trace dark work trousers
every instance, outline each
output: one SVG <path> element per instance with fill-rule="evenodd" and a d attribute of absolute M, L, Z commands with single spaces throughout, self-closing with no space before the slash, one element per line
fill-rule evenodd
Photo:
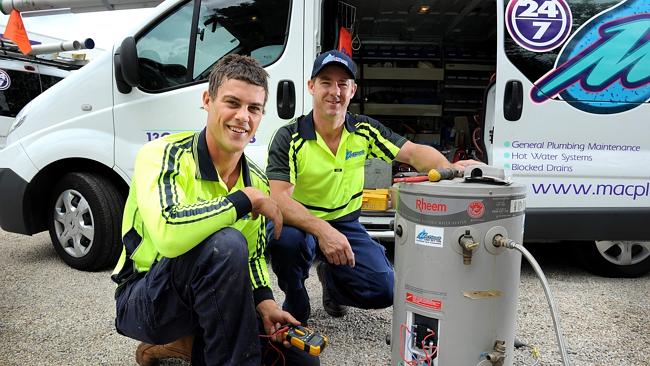
<path fill-rule="evenodd" d="M 315 237 L 295 227 L 283 226 L 279 240 L 273 239 L 273 222 L 267 227 L 268 245 L 272 268 L 278 278 L 279 286 L 285 294 L 283 309 L 289 312 L 301 322 L 306 322 L 310 315 L 309 297 L 303 283 L 308 277 L 311 264 L 317 257 L 328 265 L 324 281 L 331 297 L 339 304 L 368 309 L 378 309 L 391 306 L 393 302 L 394 271 L 386 256 L 384 247 L 372 239 L 358 220 L 330 224 L 347 237 L 355 256 L 355 268 L 345 265 L 333 265 L 328 263 L 319 247 Z"/>
<path fill-rule="evenodd" d="M 249 272 L 247 243 L 241 232 L 227 227 L 212 235 L 185 254 L 175 258 L 165 258 L 154 264 L 146 274 L 124 285 L 116 291 L 116 329 L 121 334 L 151 344 L 165 344 L 191 334 L 195 335 L 192 356 L 192 365 L 255 365 L 272 364 L 276 358 L 283 358 L 277 352 L 269 347 L 267 339 L 258 337 L 264 330 L 255 309 Z M 286 360 L 286 365 L 318 365 L 320 360 L 295 349 L 287 349 L 279 344 L 275 344 Z"/>

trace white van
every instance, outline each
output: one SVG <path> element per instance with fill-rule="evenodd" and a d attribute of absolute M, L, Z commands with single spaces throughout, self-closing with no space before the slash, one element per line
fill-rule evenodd
<path fill-rule="evenodd" d="M 4 230 L 30 235 L 48 229 L 57 252 L 72 267 L 90 270 L 112 265 L 120 251 L 121 212 L 137 150 L 148 141 L 173 132 L 201 129 L 206 121 L 200 99 L 211 66 L 228 52 L 252 55 L 266 67 L 271 76 L 268 105 L 262 125 L 246 153 L 265 166 L 267 145 L 275 129 L 311 109 L 311 99 L 305 86 L 315 57 L 320 51 L 337 47 L 343 27 L 351 33 L 353 56 L 359 66 L 358 91 L 349 109 L 372 116 L 413 140 L 435 146 L 451 159 L 474 156 L 511 172 L 515 179 L 529 186 L 525 235 L 527 240 L 557 241 L 561 240 L 590 241 L 583 252 L 598 273 L 616 276 L 638 276 L 650 271 L 650 151 L 648 115 L 650 92 L 650 43 L 647 36 L 650 26 L 650 6 L 645 1 L 571 0 L 423 1 L 299 0 L 211 1 L 167 0 L 113 50 L 46 92 L 20 112 L 0 156 L 0 224 Z"/>

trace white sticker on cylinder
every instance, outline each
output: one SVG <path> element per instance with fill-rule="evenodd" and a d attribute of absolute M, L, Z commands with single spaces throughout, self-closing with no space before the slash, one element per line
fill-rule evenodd
<path fill-rule="evenodd" d="M 510 209 L 510 213 L 521 212 L 525 210 L 526 206 L 526 204 L 525 199 L 517 199 L 515 200 L 511 200 Z"/>
<path fill-rule="evenodd" d="M 415 244 L 433 247 L 438 247 L 442 248 L 444 240 L 444 228 L 438 227 L 434 227 L 422 225 L 415 225 Z"/>

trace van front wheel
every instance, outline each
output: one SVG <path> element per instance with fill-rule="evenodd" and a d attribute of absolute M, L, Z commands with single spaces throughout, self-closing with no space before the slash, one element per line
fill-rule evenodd
<path fill-rule="evenodd" d="M 631 278 L 643 276 L 650 271 L 650 242 L 634 241 L 594 241 L 596 242 L 586 243 L 582 251 L 587 269 L 596 274 L 607 277 L 620 277 Z"/>
<path fill-rule="evenodd" d="M 99 175 L 93 173 L 77 172 L 67 174 L 56 184 L 51 197 L 48 212 L 49 232 L 55 250 L 65 263 L 74 268 L 81 270 L 92 271 L 102 269 L 115 264 L 119 256 L 121 248 L 120 242 L 120 231 L 122 207 L 124 202 L 114 185 Z"/>

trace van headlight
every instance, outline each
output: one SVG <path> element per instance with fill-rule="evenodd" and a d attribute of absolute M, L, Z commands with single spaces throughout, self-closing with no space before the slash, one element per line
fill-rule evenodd
<path fill-rule="evenodd" d="M 25 113 L 19 113 L 16 117 L 15 121 L 13 123 L 10 128 L 8 132 L 7 136 L 8 138 L 10 134 L 24 123 L 27 117 L 27 114 Z"/>

